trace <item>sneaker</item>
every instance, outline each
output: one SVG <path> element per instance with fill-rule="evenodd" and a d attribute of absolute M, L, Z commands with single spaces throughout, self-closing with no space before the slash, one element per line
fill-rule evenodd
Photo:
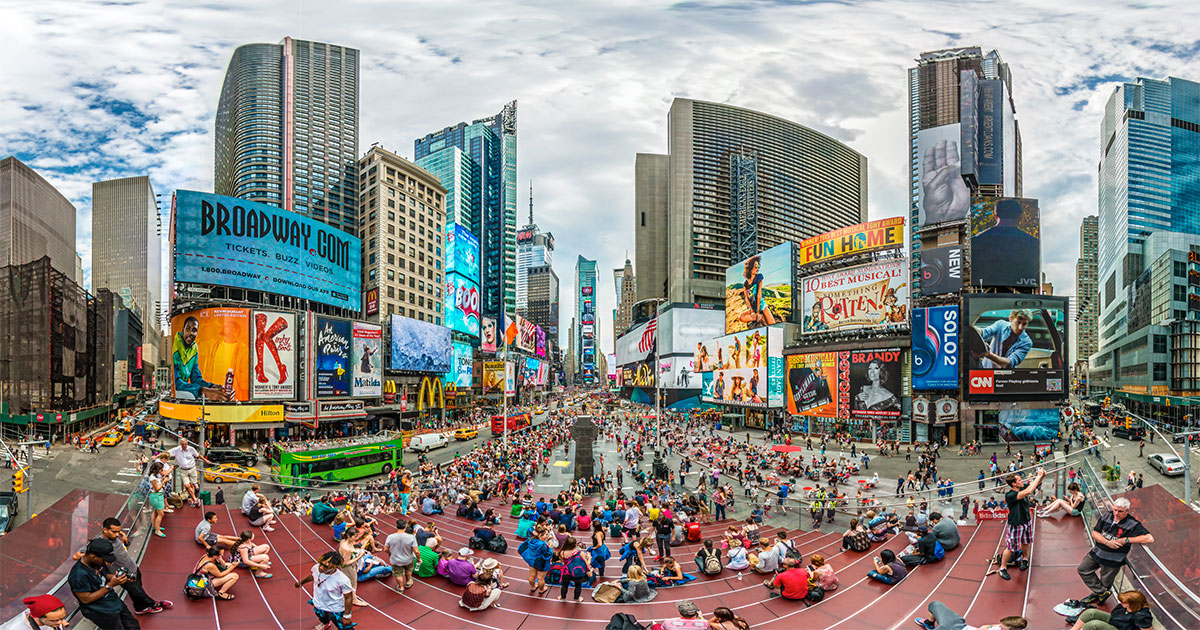
<path fill-rule="evenodd" d="M 1022 559 L 1019 564 L 1019 569 L 1023 571 L 1027 571 L 1029 568 L 1029 561 L 1025 559 Z"/>
<path fill-rule="evenodd" d="M 164 508 L 163 512 L 166 513 L 172 513 L 175 511 L 171 508 Z"/>
<path fill-rule="evenodd" d="M 1006 568 L 1002 568 L 998 573 L 1001 578 L 1005 580 L 1011 580 L 1011 576 Z"/>
<path fill-rule="evenodd" d="M 139 615 L 160 613 L 164 609 L 156 605 L 142 610 L 135 610 L 133 613 Z"/>
<path fill-rule="evenodd" d="M 1083 605 L 1100 605 L 1110 597 L 1110 590 L 1106 590 L 1100 593 L 1092 593 L 1079 601 Z"/>
<path fill-rule="evenodd" d="M 173 607 L 173 602 L 166 600 L 162 600 L 157 602 L 157 606 L 163 609 L 169 609 Z"/>
<path fill-rule="evenodd" d="M 917 625 L 927 630 L 935 630 L 936 626 L 935 626 L 933 621 L 923 618 L 918 617 L 914 620 Z"/>

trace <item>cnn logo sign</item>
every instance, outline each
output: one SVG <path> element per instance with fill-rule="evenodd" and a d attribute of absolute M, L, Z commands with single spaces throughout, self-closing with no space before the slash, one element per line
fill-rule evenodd
<path fill-rule="evenodd" d="M 990 371 L 971 371 L 969 377 L 969 387 L 971 393 L 993 393 L 994 389 L 994 374 Z"/>

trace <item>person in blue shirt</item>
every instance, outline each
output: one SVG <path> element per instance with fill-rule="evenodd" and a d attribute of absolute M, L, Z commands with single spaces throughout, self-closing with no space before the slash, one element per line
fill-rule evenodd
<path fill-rule="evenodd" d="M 1009 315 L 1008 321 L 997 321 L 985 328 L 978 331 L 986 345 L 982 355 L 977 357 L 980 368 L 991 369 L 1006 369 L 1018 367 L 1033 346 L 1031 339 L 1025 331 L 1032 318 L 1030 311 L 1025 309 L 1012 309 Z"/>

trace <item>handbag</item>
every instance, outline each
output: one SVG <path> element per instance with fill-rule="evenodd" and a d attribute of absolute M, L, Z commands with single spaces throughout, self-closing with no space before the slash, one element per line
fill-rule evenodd
<path fill-rule="evenodd" d="M 603 603 L 615 603 L 622 592 L 619 587 L 611 583 L 605 583 L 598 586 L 593 592 L 592 596 L 595 601 Z"/>
<path fill-rule="evenodd" d="M 812 586 L 809 590 L 804 600 L 809 603 L 817 603 L 821 601 L 825 594 L 824 588 L 820 586 Z"/>
<path fill-rule="evenodd" d="M 208 563 L 206 559 L 202 564 L 197 565 L 193 572 L 188 575 L 183 590 L 186 597 L 193 600 L 215 596 L 215 590 L 208 576 L 199 572 L 201 567 Z"/>

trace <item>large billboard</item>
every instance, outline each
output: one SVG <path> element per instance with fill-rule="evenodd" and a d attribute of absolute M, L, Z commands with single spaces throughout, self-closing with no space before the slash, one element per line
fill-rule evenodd
<path fill-rule="evenodd" d="M 446 273 L 445 278 L 444 308 L 446 325 L 452 330 L 474 337 L 480 336 L 480 295 L 478 283 L 456 273 Z"/>
<path fill-rule="evenodd" d="M 790 321 L 793 308 L 792 289 L 792 273 L 793 243 L 785 242 L 726 269 L 725 276 L 725 333 L 734 333 L 757 327 L 777 324 Z"/>
<path fill-rule="evenodd" d="M 535 332 L 535 354 L 540 357 L 546 357 L 547 351 L 546 332 L 538 325 Z"/>
<path fill-rule="evenodd" d="M 712 348 L 715 357 L 721 357 L 721 362 L 709 361 L 708 366 L 712 372 L 712 381 L 704 376 L 702 397 L 705 402 L 721 403 L 737 406 L 764 408 L 777 408 L 783 406 L 783 326 L 774 326 L 749 330 L 727 335 L 704 344 L 698 352 Z M 693 356 L 694 367 L 701 365 Z"/>
<path fill-rule="evenodd" d="M 960 132 L 960 150 L 961 164 L 960 171 L 961 175 L 975 178 L 977 169 L 978 149 L 978 125 L 979 111 L 977 99 L 978 93 L 978 76 L 974 69 L 960 70 L 960 78 L 959 82 L 960 92 L 959 102 L 961 127 Z"/>
<path fill-rule="evenodd" d="M 316 328 L 313 335 L 313 343 L 315 350 L 315 377 L 317 397 L 341 397 L 350 395 L 351 367 L 351 338 L 352 326 L 350 321 L 317 317 Z"/>
<path fill-rule="evenodd" d="M 1040 283 L 1040 215 L 1037 199 L 980 197 L 973 203 L 970 224 L 972 264 L 972 284 L 987 287 L 1038 287 Z"/>
<path fill-rule="evenodd" d="M 839 355 L 839 370 L 845 372 L 848 395 L 839 397 L 839 417 L 897 419 L 901 412 L 901 368 L 900 364 L 901 350 L 896 348 L 843 351 Z"/>
<path fill-rule="evenodd" d="M 174 198 L 173 263 L 174 281 L 222 285 L 294 296 L 357 311 L 361 308 L 361 239 L 299 214 L 268 205 L 220 195 L 183 190 L 178 190 Z"/>
<path fill-rule="evenodd" d="M 786 357 L 787 410 L 790 415 L 797 415 L 828 417 L 837 417 L 838 352 L 823 352 L 819 353 L 790 355 Z"/>
<path fill-rule="evenodd" d="M 806 239 L 800 243 L 796 265 L 801 266 L 816 262 L 828 261 L 856 254 L 884 249 L 901 248 L 904 244 L 904 217 L 892 217 L 849 226 Z"/>
<path fill-rule="evenodd" d="M 492 317 L 481 317 L 481 349 L 486 352 L 496 352 L 500 333 L 497 326 L 497 320 Z"/>
<path fill-rule="evenodd" d="M 971 205 L 970 192 L 961 175 L 960 141 L 961 135 L 959 122 L 918 131 L 918 227 L 927 226 L 966 218 Z"/>
<path fill-rule="evenodd" d="M 516 346 L 521 350 L 531 354 L 535 352 L 536 346 L 537 326 L 532 321 L 525 319 L 518 315 L 516 319 L 518 323 L 519 331 Z"/>
<path fill-rule="evenodd" d="M 484 394 L 495 392 L 499 392 L 503 382 L 504 376 L 504 369 L 505 363 L 502 361 L 484 361 L 481 367 L 481 389 Z"/>
<path fill-rule="evenodd" d="M 391 351 L 390 368 L 396 370 L 435 373 L 445 373 L 451 370 L 451 333 L 449 328 L 418 320 L 397 315 L 392 315 L 391 324 Z"/>
<path fill-rule="evenodd" d="M 473 347 L 469 344 L 453 342 L 451 367 L 445 375 L 444 382 L 448 385 L 452 384 L 459 388 L 469 389 L 473 383 Z"/>
<path fill-rule="evenodd" d="M 985 79 L 978 81 L 979 94 L 978 99 L 978 107 L 977 180 L 980 185 L 1000 185 L 1003 181 L 1004 166 L 1003 117 L 1005 88 L 1002 80 Z"/>
<path fill-rule="evenodd" d="M 667 306 L 659 315 L 659 325 L 665 333 L 659 343 L 660 354 L 666 356 L 677 353 L 694 353 L 698 343 L 724 335 L 726 323 L 723 310 L 711 306 L 689 305 L 684 306 Z"/>
<path fill-rule="evenodd" d="M 960 292 L 963 285 L 962 262 L 962 247 L 957 245 L 922 249 L 920 256 L 921 295 L 929 296 Z"/>
<path fill-rule="evenodd" d="M 355 321 L 352 325 L 352 357 L 353 375 L 351 385 L 351 395 L 365 397 L 382 397 L 382 365 L 383 361 L 382 344 L 382 327 Z"/>
<path fill-rule="evenodd" d="M 547 363 L 533 358 L 526 358 L 522 366 L 521 375 L 521 382 L 524 386 L 533 387 L 540 387 L 546 385 L 547 376 L 549 367 Z"/>
<path fill-rule="evenodd" d="M 446 229 L 445 266 L 444 272 L 449 273 L 456 273 L 478 284 L 480 276 L 480 244 L 476 236 L 460 224 L 452 223 Z"/>
<path fill-rule="evenodd" d="M 617 365 L 627 365 L 640 362 L 645 360 L 654 353 L 656 345 L 657 321 L 653 319 L 634 327 L 617 339 L 615 345 Z M 724 324 L 722 319 L 722 328 Z"/>
<path fill-rule="evenodd" d="M 297 352 L 297 330 L 295 313 L 256 310 L 252 313 L 251 340 L 253 351 L 250 356 L 252 361 L 251 398 L 257 400 L 282 399 L 294 399 L 296 395 L 296 374 L 295 363 Z"/>
<path fill-rule="evenodd" d="M 1066 397 L 1066 358 L 1069 354 L 1067 312 L 1069 298 L 1059 297 L 1011 294 L 1007 295 L 964 295 L 966 350 L 965 362 L 967 393 L 971 399 L 1032 399 L 1057 400 Z"/>
<path fill-rule="evenodd" d="M 1059 434 L 1060 412 L 1057 408 L 1045 408 L 1041 409 L 999 409 L 999 423 L 1001 427 L 1001 438 L 1008 442 L 1049 441 L 1057 439 Z"/>
<path fill-rule="evenodd" d="M 957 390 L 961 371 L 959 363 L 960 327 L 958 306 L 940 306 L 913 309 L 912 326 L 912 388 L 918 390 Z"/>
<path fill-rule="evenodd" d="M 846 331 L 864 328 L 884 329 L 902 326 L 907 323 L 907 311 L 909 303 L 909 292 L 907 287 L 908 265 L 906 259 L 897 259 L 848 268 L 804 278 L 802 282 L 801 310 L 804 315 L 802 333 L 812 333 L 834 331 Z"/>
<path fill-rule="evenodd" d="M 244 402 L 249 400 L 250 381 L 249 320 L 250 309 L 218 307 L 201 309 L 176 315 L 171 319 L 172 341 L 173 397 L 183 400 L 233 401 Z"/>

